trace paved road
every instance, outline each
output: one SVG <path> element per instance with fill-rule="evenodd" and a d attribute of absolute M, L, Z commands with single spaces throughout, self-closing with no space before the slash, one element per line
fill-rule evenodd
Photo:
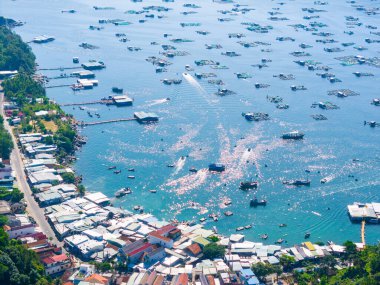
<path fill-rule="evenodd" d="M 43 211 L 39 206 L 32 195 L 32 192 L 27 182 L 26 177 L 24 170 L 24 166 L 22 158 L 22 154 L 17 146 L 17 141 L 15 136 L 12 131 L 11 127 L 5 119 L 4 121 L 4 127 L 8 130 L 11 135 L 14 145 L 15 146 L 11 154 L 11 163 L 13 171 L 16 173 L 16 177 L 18 184 L 19 189 L 24 193 L 24 198 L 27 204 L 27 211 L 30 216 L 33 217 L 36 222 L 41 229 L 44 234 L 48 236 L 53 244 L 63 247 L 63 243 L 58 240 L 55 235 L 50 225 L 45 218 Z M 0 109 L 1 113 L 5 118 L 3 108 L 4 96 L 3 92 L 0 92 Z"/>

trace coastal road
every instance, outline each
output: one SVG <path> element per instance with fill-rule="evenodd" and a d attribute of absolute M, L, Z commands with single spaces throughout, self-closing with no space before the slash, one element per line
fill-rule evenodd
<path fill-rule="evenodd" d="M 34 219 L 41 230 L 50 240 L 54 245 L 62 247 L 64 252 L 63 243 L 56 238 L 55 234 L 47 220 L 45 218 L 43 211 L 39 206 L 32 195 L 32 192 L 27 181 L 26 176 L 24 170 L 24 166 L 21 153 L 18 147 L 17 140 L 15 136 L 12 131 L 11 127 L 5 119 L 4 122 L 4 126 L 6 130 L 10 133 L 14 144 L 14 148 L 11 154 L 11 163 L 12 169 L 15 173 L 18 184 L 19 190 L 24 193 L 24 199 L 27 204 L 27 211 L 30 216 Z M 0 110 L 3 117 L 5 118 L 3 105 L 4 101 L 4 93 L 0 91 Z"/>

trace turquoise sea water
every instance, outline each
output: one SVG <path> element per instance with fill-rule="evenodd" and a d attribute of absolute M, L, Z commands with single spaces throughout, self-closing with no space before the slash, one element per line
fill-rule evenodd
<path fill-rule="evenodd" d="M 115 205 L 131 210 L 134 205 L 142 205 L 148 211 L 163 219 L 196 220 L 211 213 L 220 213 L 219 222 L 207 219 L 206 227 L 216 226 L 221 234 L 235 233 L 235 228 L 252 223 L 254 228 L 243 232 L 249 239 L 258 240 L 260 234 L 269 233 L 268 244 L 282 237 L 291 244 L 303 241 L 304 232 L 311 231 L 311 240 L 343 242 L 348 239 L 360 241 L 360 226 L 351 223 L 346 212 L 346 205 L 358 201 L 363 202 L 380 201 L 380 129 L 363 126 L 363 120 L 380 121 L 380 108 L 370 104 L 372 98 L 379 98 L 380 69 L 366 65 L 342 66 L 335 56 L 361 55 L 367 57 L 379 56 L 379 43 L 366 44 L 365 38 L 380 39 L 365 25 L 380 26 L 380 15 L 368 15 L 355 9 L 344 0 L 332 1 L 326 6 L 313 5 L 313 1 L 285 1 L 285 6 L 272 1 L 238 1 L 256 9 L 246 14 L 224 15 L 217 10 L 231 10 L 232 5 L 197 0 L 190 2 L 201 5 L 202 9 L 183 8 L 184 0 L 166 4 L 158 0 L 135 3 L 128 1 L 108 1 L 2 0 L 0 6 L 3 16 L 26 22 L 24 26 L 15 29 L 26 41 L 43 34 L 54 36 L 56 41 L 43 45 L 31 44 L 40 68 L 73 67 L 72 57 L 78 56 L 82 62 L 92 59 L 105 61 L 107 69 L 95 72 L 100 85 L 89 91 L 73 92 L 69 87 L 48 89 L 48 96 L 60 103 L 93 101 L 111 95 L 111 87 L 122 87 L 135 100 L 133 107 L 118 108 L 101 105 L 89 105 L 84 109 L 65 107 L 65 111 L 84 121 L 97 121 L 96 117 L 89 118 L 86 111 L 99 112 L 101 120 L 132 117 L 135 111 L 152 111 L 160 116 L 159 124 L 144 126 L 134 121 L 87 127 L 80 131 L 89 141 L 77 154 L 78 160 L 74 166 L 78 174 L 83 175 L 85 186 L 91 191 L 101 191 L 112 198 L 120 187 L 132 187 L 133 194 L 113 201 Z M 161 44 L 170 44 L 190 55 L 171 58 L 167 73 L 157 74 L 153 65 L 145 60 L 150 56 L 163 57 Z M 317 76 L 318 71 L 309 71 L 293 62 L 311 59 L 333 68 L 330 72 L 340 78 L 342 83 L 331 83 Z M 326 23 L 328 27 L 320 28 L 318 32 L 330 32 L 339 43 L 329 44 L 316 43 L 316 39 L 326 39 L 301 29 L 297 31 L 289 25 L 310 23 L 314 21 Z M 194 79 L 194 72 L 213 72 L 236 94 L 223 97 L 216 96 L 217 87 L 207 83 L 207 79 Z M 139 10 L 148 5 L 162 5 L 172 8 L 169 12 L 151 13 L 166 16 L 161 19 L 123 13 L 128 10 Z M 105 28 L 98 31 L 89 30 L 90 25 L 99 26 L 98 19 L 121 19 L 133 23 L 128 26 L 101 25 Z M 240 113 L 251 111 L 268 113 L 272 120 L 261 122 L 247 122 Z M 306 133 L 304 141 L 287 142 L 280 139 L 281 133 L 298 129 Z M 310 178 L 312 182 L 311 187 L 297 188 L 283 186 L 282 179 Z M 242 21 L 274 26 L 267 34 L 253 33 L 244 28 Z M 212 59 L 230 68 L 226 70 L 214 70 L 207 66 L 197 67 L 193 62 L 200 59 Z M 327 91 L 341 88 L 356 91 L 361 95 L 342 99 L 327 95 Z M 245 192 L 238 189 L 239 182 L 251 178 L 259 180 L 259 189 Z M 366 231 L 367 242 L 374 243 L 380 238 L 380 226 L 367 226 Z M 340 106 L 338 110 L 323 110 L 310 108 L 311 104 L 320 101 L 330 101 Z M 288 110 L 280 110 L 267 100 L 267 96 L 282 96 L 285 103 L 291 106 Z M 223 162 L 228 170 L 222 174 L 210 174 L 206 167 L 213 162 Z M 249 200 L 255 196 L 269 200 L 267 207 L 249 208 Z M 312 48 L 303 50 L 312 56 L 298 58 L 288 54 L 302 49 L 297 46 L 301 43 L 311 44 Z M 271 45 L 245 48 L 238 44 L 239 40 L 250 42 L 258 41 L 271 43 Z M 182 85 L 164 86 L 160 80 L 165 78 L 182 78 Z M 268 12 L 275 12 L 276 7 L 288 21 L 270 21 Z M 347 27 L 345 16 L 359 17 L 362 26 Z M 285 81 L 272 77 L 280 73 L 293 74 L 296 80 Z M 364 51 L 342 46 L 345 41 L 369 48 Z M 84 41 L 100 48 L 87 51 L 77 46 Z M 75 83 L 72 79 L 51 80 L 50 85 Z M 266 68 L 251 67 L 265 58 L 271 60 Z M 367 7 L 379 7 L 378 1 L 356 1 Z M 170 38 L 188 38 L 194 42 L 173 44 Z M 324 47 L 339 47 L 345 50 L 337 53 L 325 53 Z M 324 114 L 329 120 L 317 122 L 310 117 L 314 114 Z M 237 72 L 247 72 L 254 76 L 249 79 L 236 79 Z M 200 27 L 181 27 L 180 22 L 200 22 Z M 120 43 L 115 33 L 125 33 L 130 42 Z M 374 73 L 373 77 L 357 77 L 353 75 L 355 71 Z M 220 54 L 225 51 L 239 52 L 241 57 L 227 57 Z M 290 85 L 304 85 L 309 90 L 293 92 Z M 309 14 L 301 9 L 310 7 L 327 11 Z M 204 44 L 222 44 L 222 49 L 207 50 Z M 241 39 L 229 38 L 228 33 L 243 33 L 247 36 Z M 92 6 L 112 6 L 116 10 L 94 10 Z M 269 88 L 257 89 L 253 86 L 256 82 L 270 84 Z M 196 69 L 183 77 L 186 63 Z M 58 76 L 62 71 L 42 71 L 47 76 Z M 276 41 L 279 36 L 294 37 L 295 41 Z M 123 171 L 117 175 L 106 168 L 115 166 Z M 127 46 L 141 47 L 142 51 L 128 52 Z M 319 19 L 304 20 L 307 15 L 319 15 Z M 225 208 L 222 201 L 232 199 L 232 205 Z M 228 218 L 222 214 L 229 209 L 235 214 Z M 187 170 L 195 166 L 199 171 L 194 175 Z M 199 13 L 183 16 L 183 11 L 195 11 Z M 217 18 L 232 18 L 230 22 L 219 22 Z M 197 30 L 209 31 L 209 35 L 196 34 Z M 330 182 L 323 184 L 318 181 L 327 176 Z M 60 12 L 75 8 L 76 14 Z M 136 175 L 136 180 L 127 179 L 127 175 Z M 135 168 L 136 173 L 128 173 L 127 168 Z M 279 223 L 287 224 L 287 228 L 278 228 Z M 150 193 L 149 189 L 157 189 L 157 194 Z M 164 39 L 164 33 L 174 34 Z M 343 32 L 353 30 L 352 36 Z M 165 166 L 174 163 L 175 169 Z M 146 19 L 146 23 L 139 23 L 139 19 Z M 269 48 L 273 52 L 261 52 Z M 156 41 L 161 45 L 150 45 Z M 354 163 L 353 158 L 361 160 Z"/>

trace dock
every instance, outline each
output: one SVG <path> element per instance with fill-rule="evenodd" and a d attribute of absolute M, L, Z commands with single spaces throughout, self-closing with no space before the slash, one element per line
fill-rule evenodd
<path fill-rule="evenodd" d="M 103 99 L 105 100 L 100 100 L 84 102 L 74 103 L 70 103 L 60 104 L 61 107 L 72 106 L 80 106 L 85 105 L 102 104 L 114 104 L 113 100 L 109 100 Z"/>
<path fill-rule="evenodd" d="M 67 70 L 74 69 L 78 69 L 81 67 L 75 66 L 73 67 L 65 67 L 49 68 L 38 68 L 37 70 L 44 71 L 53 70 L 51 71 L 56 70 Z"/>
<path fill-rule="evenodd" d="M 61 85 L 55 85 L 49 86 L 45 86 L 46 89 L 51 88 L 56 88 L 65 87 L 69 87 L 73 85 L 71 84 L 63 84 Z"/>
<path fill-rule="evenodd" d="M 78 122 L 78 125 L 81 126 L 92 126 L 96 125 L 112 123 L 119 122 L 131 121 L 135 121 L 138 119 L 134 118 L 122 118 L 120 119 L 116 119 L 108 120 L 93 122 Z"/>
<path fill-rule="evenodd" d="M 366 243 L 365 240 L 365 227 L 366 221 L 364 220 L 362 220 L 361 225 L 361 240 L 363 245 L 367 244 Z"/>

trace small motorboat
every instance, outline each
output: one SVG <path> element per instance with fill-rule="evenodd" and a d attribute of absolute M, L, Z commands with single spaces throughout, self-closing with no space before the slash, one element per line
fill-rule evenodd
<path fill-rule="evenodd" d="M 134 172 L 136 170 L 133 168 L 129 168 L 128 171 L 130 172 Z"/>
<path fill-rule="evenodd" d="M 193 173 L 197 173 L 198 171 L 196 168 L 192 167 L 188 170 Z"/>
<path fill-rule="evenodd" d="M 285 240 L 281 238 L 279 239 L 274 243 L 278 244 L 282 244 L 284 241 Z"/>
<path fill-rule="evenodd" d="M 232 216 L 233 214 L 233 212 L 231 211 L 227 211 L 223 214 L 226 216 Z"/>
<path fill-rule="evenodd" d="M 248 225 L 244 226 L 245 229 L 249 229 L 252 228 L 252 225 Z"/>
<path fill-rule="evenodd" d="M 115 197 L 118 198 L 125 196 L 126 194 L 130 194 L 131 192 L 130 188 L 122 188 L 115 193 Z"/>
<path fill-rule="evenodd" d="M 268 239 L 269 235 L 268 237 L 268 234 L 264 234 L 260 235 L 260 238 L 264 240 Z"/>
<path fill-rule="evenodd" d="M 153 189 L 152 189 L 148 191 L 150 191 L 150 193 L 157 193 L 157 190 Z"/>
<path fill-rule="evenodd" d="M 266 200 L 258 200 L 256 197 L 250 201 L 250 206 L 253 207 L 262 206 L 266 206 L 267 202 Z"/>
<path fill-rule="evenodd" d="M 278 225 L 280 226 L 278 227 L 287 227 L 287 224 L 282 223 Z"/>
<path fill-rule="evenodd" d="M 108 167 L 108 170 L 111 170 L 116 169 L 116 166 L 112 166 Z"/>
<path fill-rule="evenodd" d="M 131 179 L 135 179 L 135 176 L 131 175 L 130 175 L 126 178 Z"/>
<path fill-rule="evenodd" d="M 120 174 L 121 172 L 121 170 L 116 170 L 112 173 L 116 174 Z"/>
<path fill-rule="evenodd" d="M 236 231 L 240 231 L 244 230 L 244 227 L 240 227 L 236 228 Z"/>
<path fill-rule="evenodd" d="M 198 221 L 203 222 L 207 221 L 205 220 L 207 219 L 203 217 Z"/>
<path fill-rule="evenodd" d="M 307 234 L 306 232 L 304 238 L 307 239 L 309 238 L 311 234 L 309 233 L 311 232 L 307 232 Z"/>
<path fill-rule="evenodd" d="M 175 166 L 174 164 L 168 164 L 167 167 L 172 168 L 176 167 Z"/>
<path fill-rule="evenodd" d="M 241 190 L 256 189 L 258 185 L 258 182 L 256 181 L 246 181 L 244 182 L 240 182 L 240 186 L 239 187 Z"/>

